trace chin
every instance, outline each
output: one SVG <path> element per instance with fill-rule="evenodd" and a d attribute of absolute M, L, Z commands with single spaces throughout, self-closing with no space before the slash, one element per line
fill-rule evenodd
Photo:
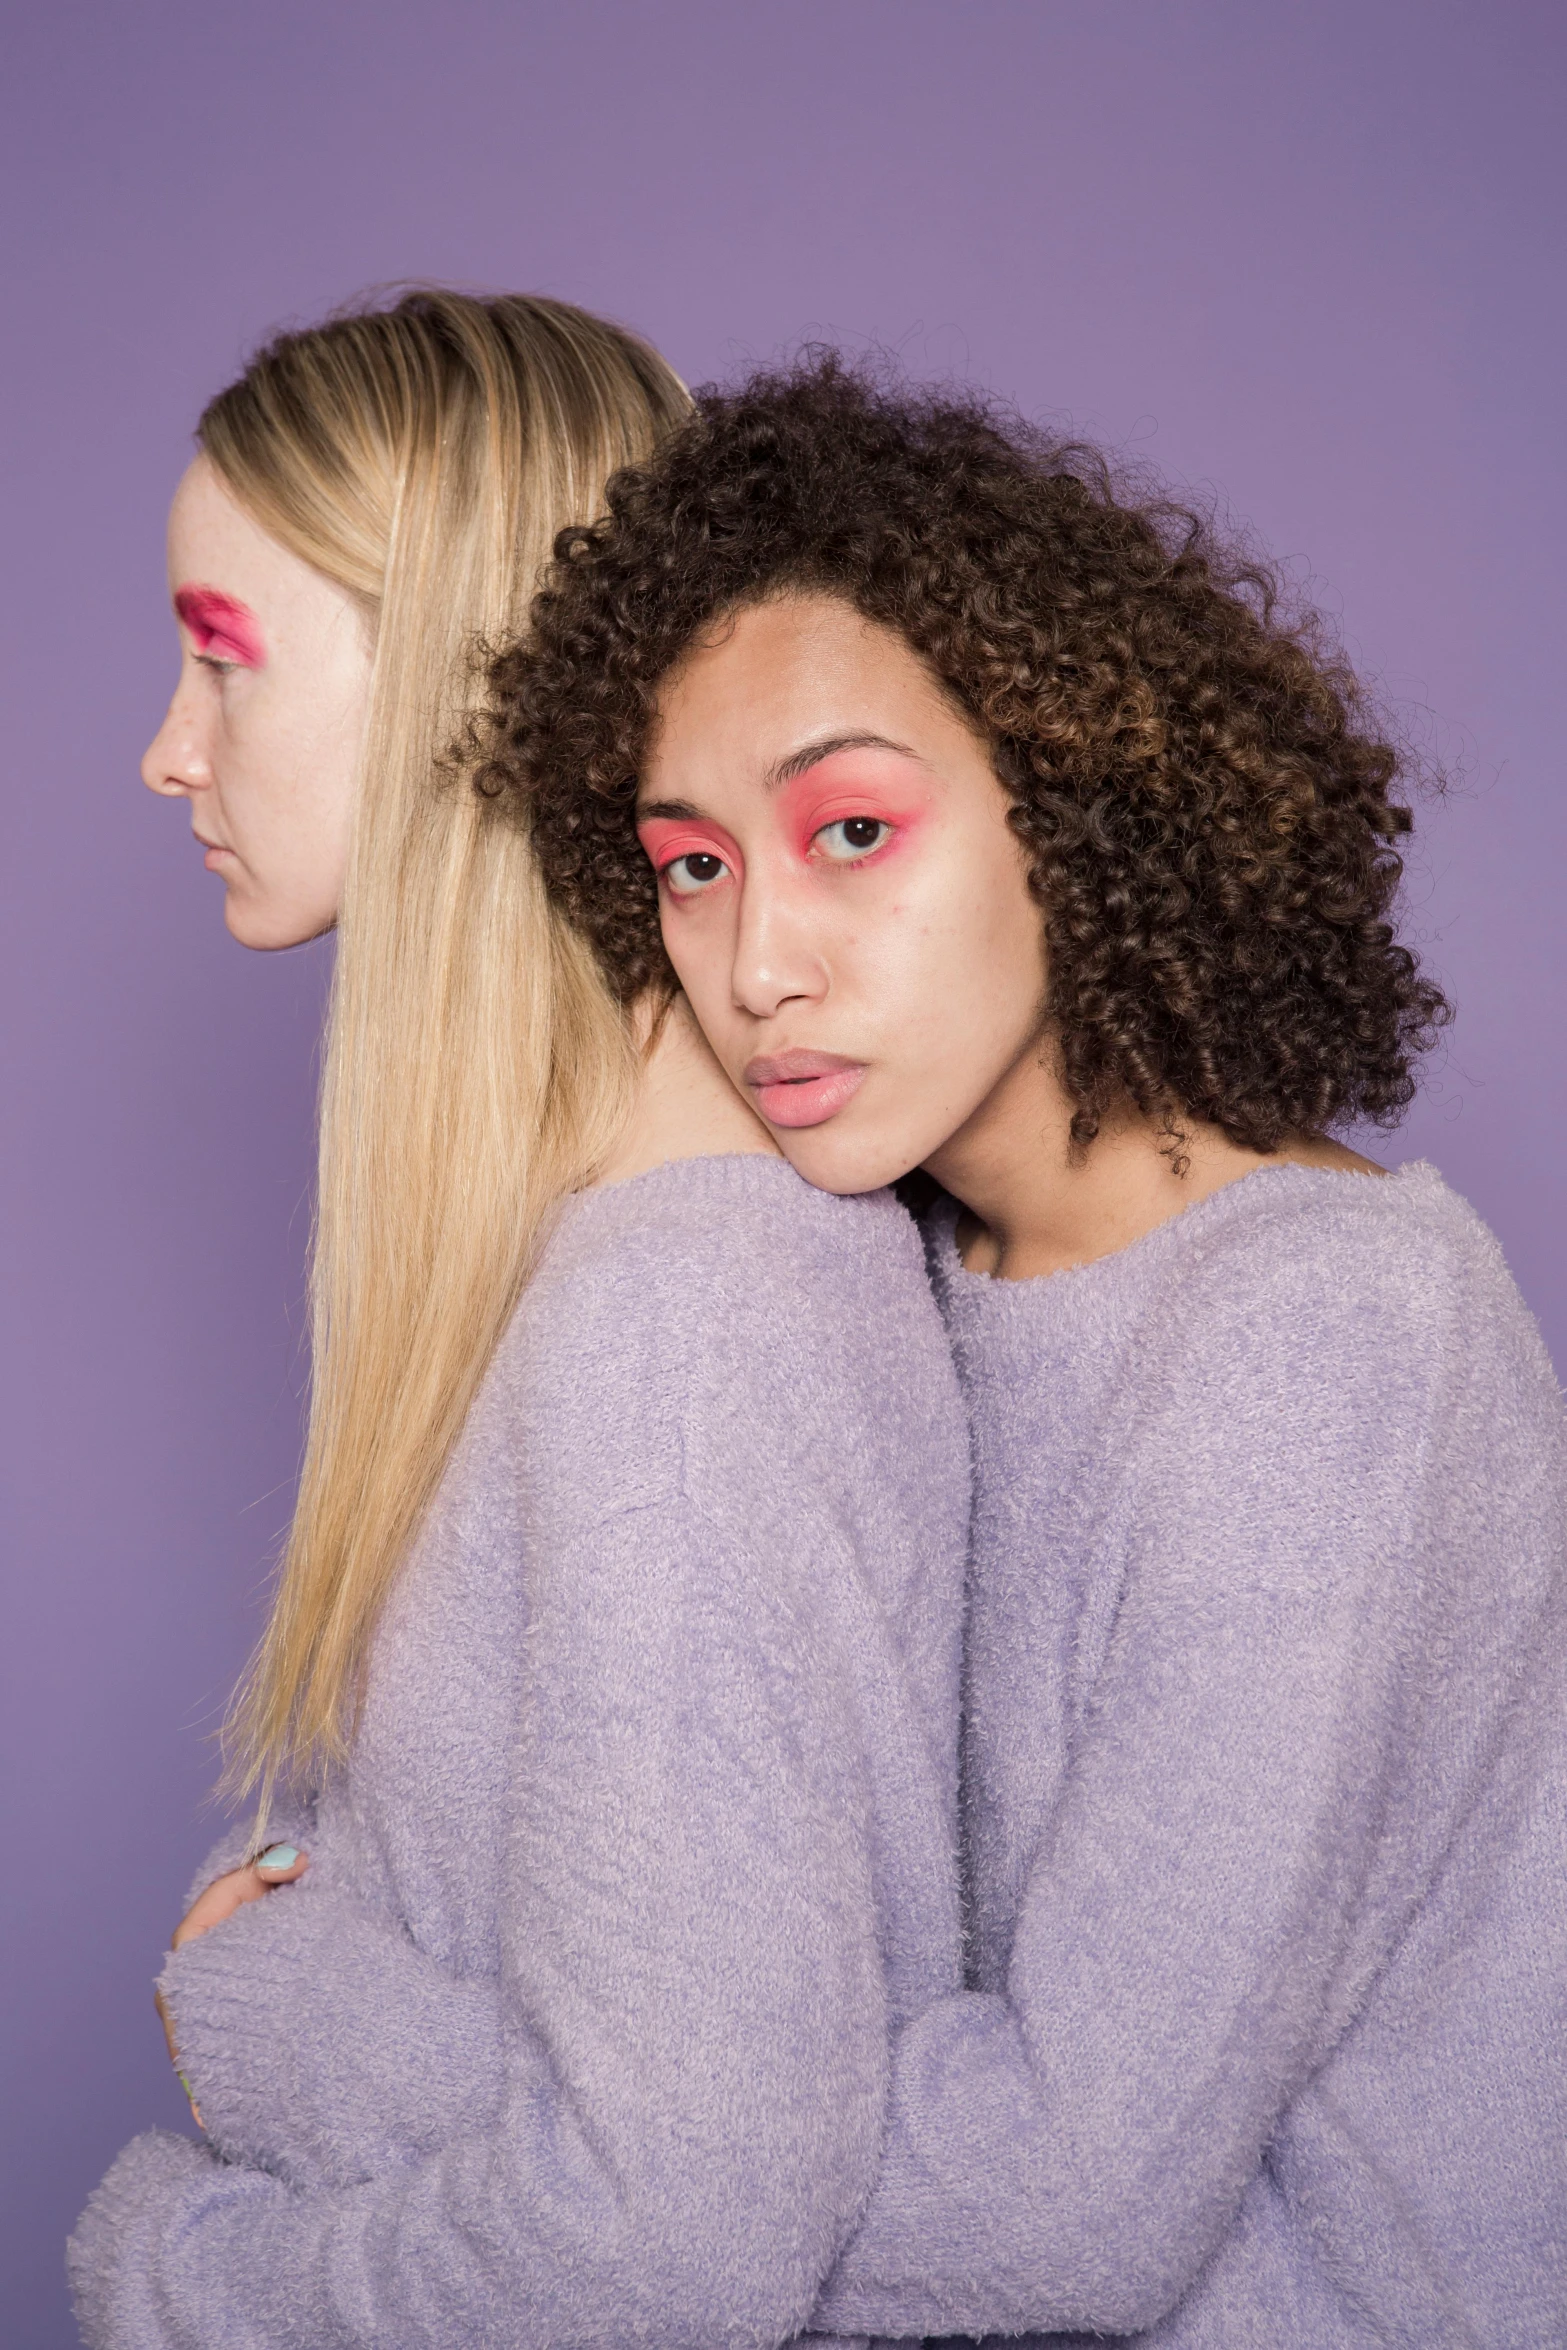
<path fill-rule="evenodd" d="M 224 920 L 232 939 L 248 949 L 266 952 L 283 951 L 306 943 L 335 927 L 335 918 L 331 913 L 312 919 L 260 904 L 231 890 L 225 899 Z"/>
<path fill-rule="evenodd" d="M 835 1120 L 818 1127 L 788 1129 L 768 1128 L 778 1146 L 798 1174 L 814 1187 L 842 1197 L 882 1189 L 911 1171 L 926 1153 L 897 1139 L 883 1135 L 856 1134 L 851 1128 L 835 1133 Z"/>

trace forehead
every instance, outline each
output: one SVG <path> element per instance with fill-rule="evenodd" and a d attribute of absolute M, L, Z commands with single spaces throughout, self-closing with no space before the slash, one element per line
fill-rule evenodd
<path fill-rule="evenodd" d="M 676 766 L 686 775 L 710 769 L 760 778 L 802 745 L 819 738 L 872 734 L 919 747 L 928 738 L 970 731 L 900 634 L 859 614 L 847 602 L 828 596 L 797 596 L 748 607 L 717 624 L 674 670 L 661 689 L 644 765 L 645 785 L 659 789 Z"/>
<path fill-rule="evenodd" d="M 236 501 L 205 454 L 198 454 L 186 469 L 175 490 L 169 517 L 170 545 L 199 545 L 205 548 L 244 547 L 262 536 L 258 526 Z"/>
<path fill-rule="evenodd" d="M 236 500 L 209 459 L 199 454 L 180 479 L 171 505 L 168 534 L 168 559 L 171 590 L 198 584 L 232 596 L 254 609 L 276 605 L 316 577 L 299 558 L 268 535 Z"/>

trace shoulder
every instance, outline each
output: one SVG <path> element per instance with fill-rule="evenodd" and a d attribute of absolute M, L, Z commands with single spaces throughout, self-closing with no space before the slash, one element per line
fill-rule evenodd
<path fill-rule="evenodd" d="M 1517 1336 L 1536 1335 L 1492 1233 L 1432 1167 L 1421 1162 L 1389 1176 L 1368 1176 L 1293 1167 L 1263 1170 L 1226 1187 L 1172 1227 L 1167 1309 L 1219 1325 L 1276 1324 L 1286 1318 L 1306 1345 L 1349 1349 L 1441 1346 L 1501 1323 Z"/>
<path fill-rule="evenodd" d="M 780 1159 L 738 1156 L 678 1162 L 573 1202 L 549 1241 L 506 1344 L 512 1401 L 532 1428 L 550 1430 L 552 1446 L 598 1456 L 592 1482 L 643 1498 L 692 1474 L 693 1463 L 728 1483 L 739 1457 L 779 1465 L 826 1444 L 838 1455 L 859 1442 L 865 1474 L 908 1427 L 961 1421 L 955 1379 L 914 1222 L 888 1192 L 842 1199 L 812 1189 Z"/>
<path fill-rule="evenodd" d="M 1397 1454 L 1409 1463 L 1439 1425 L 1450 1431 L 1455 1416 L 1489 1412 L 1517 1428 L 1528 1442 L 1560 1449 L 1561 1398 L 1538 1330 L 1515 1287 L 1493 1233 L 1429 1165 L 1417 1164 L 1385 1178 L 1282 1167 L 1243 1178 L 1168 1229 L 1161 1274 L 1151 1288 L 1134 1383 L 1147 1410 L 1158 1400 L 1190 1430 L 1204 1422 L 1233 1449 L 1243 1430 L 1258 1465 L 1292 1454 L 1354 1452 L 1367 1464 Z"/>
<path fill-rule="evenodd" d="M 725 1350 L 732 1331 L 754 1344 L 758 1325 L 782 1335 L 835 1328 L 856 1309 L 928 1312 L 930 1303 L 919 1236 L 908 1215 L 888 1193 L 842 1198 L 814 1190 L 782 1160 L 760 1155 L 733 1155 L 678 1161 L 571 1203 L 544 1253 L 529 1292 L 528 1312 L 537 1323 L 549 1322 L 554 1343 L 570 1347 L 644 1331 L 669 1357 L 696 1343 L 705 1357 Z"/>

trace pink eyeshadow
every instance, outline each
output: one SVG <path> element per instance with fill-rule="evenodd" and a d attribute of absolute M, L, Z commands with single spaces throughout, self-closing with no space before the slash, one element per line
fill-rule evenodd
<path fill-rule="evenodd" d="M 791 781 L 780 798 L 781 814 L 797 833 L 801 851 L 822 825 L 861 815 L 892 823 L 904 835 L 927 810 L 929 795 L 923 777 L 906 762 L 890 756 L 853 750 L 830 756 Z"/>
<path fill-rule="evenodd" d="M 266 659 L 260 628 L 254 614 L 241 602 L 217 590 L 199 586 L 182 587 L 173 598 L 176 614 L 193 638 L 200 653 L 251 668 L 260 668 Z"/>
<path fill-rule="evenodd" d="M 687 854 L 714 855 L 722 859 L 737 875 L 742 869 L 737 847 L 722 828 L 691 819 L 651 818 L 637 825 L 638 835 L 645 852 L 659 870 Z"/>

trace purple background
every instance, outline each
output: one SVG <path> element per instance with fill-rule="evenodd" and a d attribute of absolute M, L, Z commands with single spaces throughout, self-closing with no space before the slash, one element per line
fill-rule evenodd
<path fill-rule="evenodd" d="M 1330 0 L 1324 6 L 777 0 L 771 5 L 393 4 L 55 6 L 8 24 L 3 218 L 8 222 L 4 807 L 3 1536 L 8 1577 L 4 2027 L 17 2044 L 6 2118 L 4 2335 L 19 2350 L 69 2343 L 60 2243 L 87 2190 L 136 2127 L 182 2121 L 149 2002 L 149 1979 L 210 1822 L 211 1731 L 251 1638 L 296 1459 L 314 1040 L 325 956 L 252 957 L 230 944 L 178 810 L 153 804 L 135 777 L 175 668 L 160 567 L 163 514 L 197 409 L 263 330 L 403 274 L 558 292 L 638 324 L 695 380 L 821 333 L 894 347 L 917 372 L 970 375 L 1214 492 L 1311 583 L 1410 728 L 1466 781 L 1422 826 L 1410 920 L 1461 1005 L 1461 1023 L 1394 1155 L 1430 1154 L 1490 1218 L 1564 1363 L 1567 1297 L 1560 1252 L 1563 806 L 1560 785 L 1562 15 L 1556 7 Z"/>

